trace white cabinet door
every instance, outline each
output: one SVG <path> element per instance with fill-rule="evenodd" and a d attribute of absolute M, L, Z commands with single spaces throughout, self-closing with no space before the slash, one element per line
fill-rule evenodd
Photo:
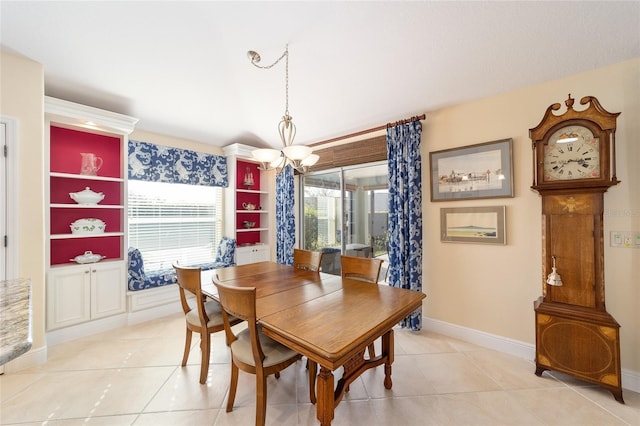
<path fill-rule="evenodd" d="M 236 248 L 236 264 L 241 265 L 253 263 L 270 260 L 270 255 L 269 246 L 265 244 L 260 245 L 256 245 L 240 247 Z"/>
<path fill-rule="evenodd" d="M 91 319 L 95 319 L 120 313 L 125 312 L 126 303 L 125 284 L 125 270 L 121 263 L 91 264 Z"/>
<path fill-rule="evenodd" d="M 123 262 L 105 262 L 92 264 L 53 268 L 49 272 L 47 284 L 47 330 L 53 330 L 124 312 L 126 308 L 125 277 L 125 266 Z"/>
<path fill-rule="evenodd" d="M 47 328 L 51 330 L 76 324 L 90 320 L 90 272 L 89 268 L 85 266 L 79 267 L 70 267 L 50 270 L 47 285 Z"/>

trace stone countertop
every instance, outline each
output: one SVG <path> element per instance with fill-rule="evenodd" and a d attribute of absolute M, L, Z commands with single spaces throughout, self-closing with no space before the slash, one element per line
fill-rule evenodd
<path fill-rule="evenodd" d="M 31 320 L 32 316 L 31 301 L 31 283 L 29 279 L 19 278 L 19 279 L 0 281 L 0 366 L 14 359 L 30 350 L 32 346 Z"/>

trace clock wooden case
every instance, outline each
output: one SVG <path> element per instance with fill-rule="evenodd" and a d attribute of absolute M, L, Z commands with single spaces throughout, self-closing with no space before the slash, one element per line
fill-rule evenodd
<path fill-rule="evenodd" d="M 617 113 L 608 113 L 593 96 L 585 96 L 579 102 L 588 107 L 580 112 L 573 109 L 574 99 L 569 95 L 565 103 L 567 111 L 559 115 L 553 114 L 562 107 L 558 102 L 548 107 L 539 125 L 529 130 L 533 151 L 533 189 L 542 196 L 542 248 L 543 296 L 534 302 L 536 330 L 536 373 L 539 377 L 545 370 L 558 371 L 599 385 L 611 391 L 617 401 L 623 403 L 621 380 L 619 325 L 605 308 L 603 213 L 604 209 L 604 194 L 610 187 L 618 184 L 615 166 L 615 136 Z M 562 286 L 547 285 L 546 278 L 551 273 L 554 257 Z"/>

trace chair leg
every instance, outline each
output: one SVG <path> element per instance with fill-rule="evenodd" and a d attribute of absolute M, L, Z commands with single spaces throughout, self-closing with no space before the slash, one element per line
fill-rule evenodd
<path fill-rule="evenodd" d="M 227 403 L 226 412 L 231 412 L 233 408 L 237 387 L 238 377 L 239 372 L 238 368 L 232 360 L 231 365 L 231 372 L 230 385 L 228 399 Z"/>
<path fill-rule="evenodd" d="M 265 426 L 266 418 L 267 387 L 266 378 L 262 371 L 256 371 L 256 426 Z"/>
<path fill-rule="evenodd" d="M 313 405 L 317 402 L 316 397 L 316 389 L 315 391 L 316 386 L 317 366 L 316 362 L 308 360 L 307 365 L 308 369 L 309 383 L 309 390 L 310 400 Z"/>
<path fill-rule="evenodd" d="M 182 362 L 181 364 L 183 367 L 186 366 L 190 350 L 190 348 L 192 340 L 192 332 L 188 327 L 186 330 L 186 336 L 184 352 Z"/>
<path fill-rule="evenodd" d="M 205 331 L 201 335 L 201 345 L 202 356 L 200 378 L 200 383 L 205 385 L 207 377 L 209 365 L 210 353 L 210 334 Z"/>

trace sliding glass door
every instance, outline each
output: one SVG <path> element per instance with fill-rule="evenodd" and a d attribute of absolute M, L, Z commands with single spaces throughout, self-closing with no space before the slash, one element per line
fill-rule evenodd
<path fill-rule="evenodd" d="M 387 253 L 388 186 L 387 163 L 383 162 L 307 174 L 302 179 L 303 216 L 301 246 L 306 249 L 324 251 L 322 267 L 323 272 L 340 275 L 340 254 L 364 257 L 386 257 Z"/>

